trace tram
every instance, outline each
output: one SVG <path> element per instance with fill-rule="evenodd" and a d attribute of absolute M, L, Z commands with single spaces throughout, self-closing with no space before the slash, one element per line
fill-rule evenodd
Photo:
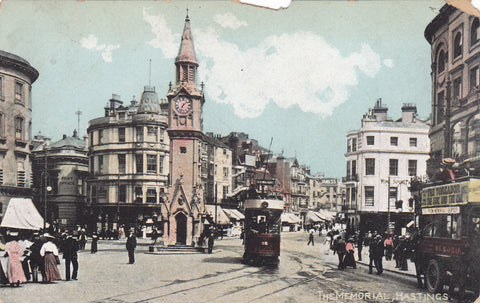
<path fill-rule="evenodd" d="M 472 291 L 478 296 L 480 285 L 480 179 L 468 178 L 463 180 L 457 179 L 452 183 L 437 185 L 430 185 L 422 190 L 420 225 L 422 233 L 422 238 L 419 244 L 416 260 L 417 273 L 418 277 L 424 276 L 427 290 L 432 293 L 442 291 L 445 285 L 449 286 L 449 293 L 458 288 L 460 295 L 466 290 Z"/>
<path fill-rule="evenodd" d="M 282 199 L 278 199 L 274 197 L 268 197 L 262 198 L 261 195 L 257 197 L 246 199 L 244 203 L 245 213 L 244 238 L 245 249 L 243 257 L 243 263 L 254 265 L 275 265 L 279 263 L 280 249 L 281 216 L 284 207 L 284 203 Z"/>

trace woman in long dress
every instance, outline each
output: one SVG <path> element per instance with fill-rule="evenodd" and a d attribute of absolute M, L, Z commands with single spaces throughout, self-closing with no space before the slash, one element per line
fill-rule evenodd
<path fill-rule="evenodd" d="M 8 255 L 8 260 L 7 273 L 9 282 L 11 286 L 19 286 L 20 283 L 26 282 L 26 278 L 23 269 L 22 264 L 20 258 L 24 255 L 24 251 L 20 245 L 15 240 L 11 240 L 13 241 L 7 242 L 5 247 L 5 251 Z"/>
<path fill-rule="evenodd" d="M 45 274 L 46 280 L 43 282 L 49 282 L 57 280 L 61 280 L 60 274 L 57 267 L 58 249 L 57 247 L 51 240 L 53 237 L 48 234 L 45 235 L 47 242 L 43 244 L 43 245 L 40 251 L 40 255 L 44 258 L 45 269 Z"/>

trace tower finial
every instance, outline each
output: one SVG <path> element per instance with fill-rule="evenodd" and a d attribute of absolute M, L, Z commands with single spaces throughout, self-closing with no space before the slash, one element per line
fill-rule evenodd
<path fill-rule="evenodd" d="M 185 21 L 189 22 L 190 21 L 188 13 L 188 7 L 186 10 L 186 16 Z"/>

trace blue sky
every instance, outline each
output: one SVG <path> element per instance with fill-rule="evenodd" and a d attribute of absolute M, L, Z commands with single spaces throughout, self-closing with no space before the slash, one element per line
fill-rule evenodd
<path fill-rule="evenodd" d="M 334 177 L 344 176 L 345 133 L 359 128 L 362 115 L 381 97 L 389 109 L 390 118 L 399 118 L 402 103 L 416 103 L 421 117 L 428 117 L 431 91 L 430 72 L 430 46 L 423 36 L 424 29 L 444 4 L 442 0 L 394 1 L 294 1 L 288 9 L 276 11 L 224 1 L 40 1 L 4 1 L 0 8 L 0 49 L 22 56 L 40 71 L 40 76 L 33 86 L 33 133 L 40 131 L 56 140 L 64 133 L 69 134 L 77 127 L 76 109 L 82 111 L 80 131 L 84 135 L 89 120 L 103 115 L 103 108 L 113 93 L 118 94 L 128 103 L 134 95 L 138 99 L 149 80 L 149 59 L 153 60 L 151 82 L 161 97 L 166 94 L 169 82 L 174 80 L 174 59 L 177 54 L 187 7 L 190 16 L 197 56 L 200 65 L 199 80 L 205 82 L 204 130 L 225 135 L 232 131 L 245 132 L 267 147 L 273 137 L 272 150 L 288 157 L 297 156 L 300 162 L 310 167 L 312 173 L 321 172 Z"/>

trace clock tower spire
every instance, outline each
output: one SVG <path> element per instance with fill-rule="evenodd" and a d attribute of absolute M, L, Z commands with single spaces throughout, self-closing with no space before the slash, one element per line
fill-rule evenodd
<path fill-rule="evenodd" d="M 205 202 L 203 196 L 203 188 L 201 172 L 201 151 L 204 136 L 202 132 L 202 106 L 205 101 L 203 91 L 196 84 L 196 79 L 198 64 L 195 53 L 188 11 L 180 44 L 178 55 L 175 60 L 176 76 L 175 86 L 169 88 L 167 96 L 169 107 L 169 123 L 168 132 L 170 139 L 170 183 L 169 198 L 162 210 L 162 216 L 168 218 L 168 224 L 164 228 L 164 242 L 171 245 L 179 243 L 189 245 L 195 243 L 203 229 L 202 216 L 205 210 Z"/>

